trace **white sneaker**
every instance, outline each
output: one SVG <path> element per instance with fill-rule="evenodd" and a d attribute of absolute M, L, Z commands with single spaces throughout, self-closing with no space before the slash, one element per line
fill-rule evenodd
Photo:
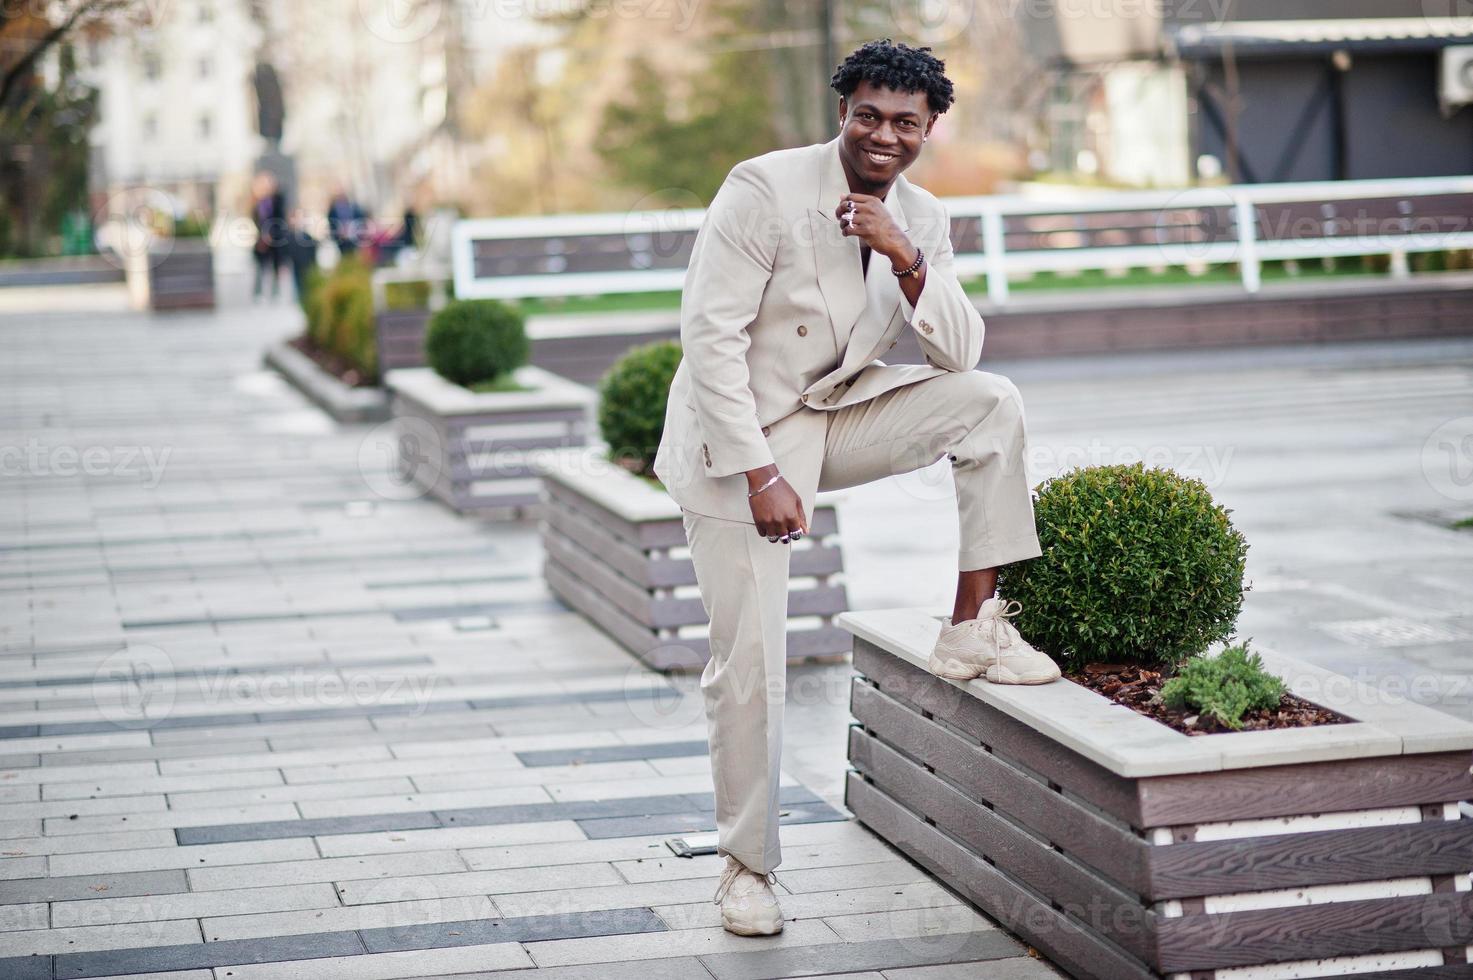
<path fill-rule="evenodd" d="M 977 618 L 952 625 L 949 618 L 944 623 L 928 663 L 929 672 L 946 679 L 967 680 L 981 676 L 990 682 L 1004 684 L 1041 684 L 1057 680 L 1062 674 L 1053 660 L 1024 641 L 1009 619 L 1022 609 L 1017 602 L 1006 603 L 994 596 L 983 603 Z"/>
<path fill-rule="evenodd" d="M 750 870 L 733 856 L 729 854 L 713 902 L 720 906 L 724 929 L 735 934 L 746 936 L 772 935 L 782 931 L 784 923 L 776 897 L 771 887 L 775 880 L 775 873 L 759 874 Z"/>

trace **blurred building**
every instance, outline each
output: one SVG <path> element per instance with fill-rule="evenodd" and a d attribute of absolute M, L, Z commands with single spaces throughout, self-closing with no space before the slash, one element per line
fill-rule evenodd
<path fill-rule="evenodd" d="M 106 196 L 144 185 L 174 195 L 185 208 L 211 212 L 244 193 L 263 143 L 257 134 L 252 80 L 260 31 L 241 0 L 178 0 L 160 7 L 152 25 L 109 34 L 97 33 L 81 43 L 83 78 L 100 92 L 99 120 L 91 136 L 93 159 L 91 179 L 94 193 Z"/>
<path fill-rule="evenodd" d="M 1473 17 L 1460 16 L 1456 0 L 1165 0 L 1154 3 L 1099 5 L 1076 0 L 1050 0 L 1026 7 L 1019 26 L 1026 45 L 1048 74 L 1047 96 L 1034 114 L 1042 121 L 1050 170 L 1096 175 L 1117 183 L 1170 186 L 1198 177 L 1263 182 L 1447 175 L 1473 173 L 1473 86 Z"/>
<path fill-rule="evenodd" d="M 319 212 L 337 184 L 370 208 L 395 218 L 417 189 L 464 180 L 463 148 L 456 124 L 456 97 L 519 31 L 489 18 L 494 5 L 438 0 L 412 4 L 391 0 L 179 0 L 155 6 L 150 25 L 93 37 L 82 45 L 84 79 L 101 92 L 100 121 L 93 133 L 93 191 L 103 197 L 143 185 L 173 194 L 184 207 L 212 212 L 239 210 L 248 204 L 250 178 L 259 166 L 287 166 L 294 177 L 291 203 Z M 280 88 L 284 118 L 279 145 L 260 134 L 258 65 L 265 64 Z M 447 196 L 436 187 L 427 198 Z"/>

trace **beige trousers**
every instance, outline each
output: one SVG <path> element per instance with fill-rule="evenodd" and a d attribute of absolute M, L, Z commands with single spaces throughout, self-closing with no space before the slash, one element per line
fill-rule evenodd
<path fill-rule="evenodd" d="M 753 871 L 766 874 L 780 863 L 778 794 L 786 686 L 786 628 L 790 547 L 758 535 L 754 525 L 684 511 L 684 524 L 703 604 L 709 616 L 711 657 L 700 679 L 707 716 L 720 854 L 730 853 Z M 949 454 L 959 506 L 959 570 L 990 568 L 1040 555 L 1024 461 L 1026 435 L 1021 399 L 1014 384 L 1000 375 L 974 371 L 940 376 L 886 392 L 868 401 L 829 412 L 818 489 L 839 489 L 922 468 Z"/>

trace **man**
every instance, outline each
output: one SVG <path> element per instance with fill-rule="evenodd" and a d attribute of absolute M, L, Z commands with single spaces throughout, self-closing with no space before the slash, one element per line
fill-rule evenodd
<path fill-rule="evenodd" d="M 942 626 L 929 666 L 942 677 L 1042 684 L 1060 677 L 1055 663 L 1020 639 L 995 593 L 998 566 L 1040 555 L 1023 462 L 1025 435 L 1020 394 L 1007 378 L 973 370 L 980 357 L 984 325 L 953 272 L 947 215 L 938 200 L 900 175 L 916 160 L 936 120 L 952 103 L 952 84 L 928 49 L 883 41 L 867 43 L 847 58 L 833 75 L 841 133 L 829 143 L 768 153 L 735 166 L 708 209 L 693 249 L 681 300 L 682 361 L 674 377 L 654 470 L 680 505 L 697 579 L 710 622 L 711 658 L 700 678 L 708 719 L 720 853 L 727 861 L 715 898 L 729 932 L 765 936 L 783 928 L 770 873 L 779 862 L 778 797 L 785 682 L 789 543 L 806 534 L 816 492 L 865 483 L 951 457 L 960 510 L 959 578 L 952 618 Z M 927 364 L 888 366 L 877 360 L 907 328 L 915 333 Z"/>

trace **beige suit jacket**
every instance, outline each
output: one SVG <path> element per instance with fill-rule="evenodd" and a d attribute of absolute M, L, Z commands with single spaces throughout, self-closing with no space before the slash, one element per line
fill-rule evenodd
<path fill-rule="evenodd" d="M 924 251 L 929 266 L 921 296 L 912 310 L 885 256 L 872 255 L 867 276 L 862 270 L 859 238 L 843 236 L 835 212 L 848 188 L 836 138 L 826 143 L 771 152 L 736 165 L 703 216 L 684 282 L 680 330 L 683 358 L 673 379 L 654 470 L 678 504 L 695 513 L 751 523 L 744 471 L 776 463 L 811 517 L 823 455 L 826 412 L 861 403 L 887 391 L 949 372 L 973 370 L 980 358 L 984 328 L 980 314 L 964 292 L 954 271 L 947 212 L 935 196 L 898 176 L 884 202 L 913 244 Z M 887 365 L 879 359 L 907 328 L 915 332 L 927 364 Z"/>

